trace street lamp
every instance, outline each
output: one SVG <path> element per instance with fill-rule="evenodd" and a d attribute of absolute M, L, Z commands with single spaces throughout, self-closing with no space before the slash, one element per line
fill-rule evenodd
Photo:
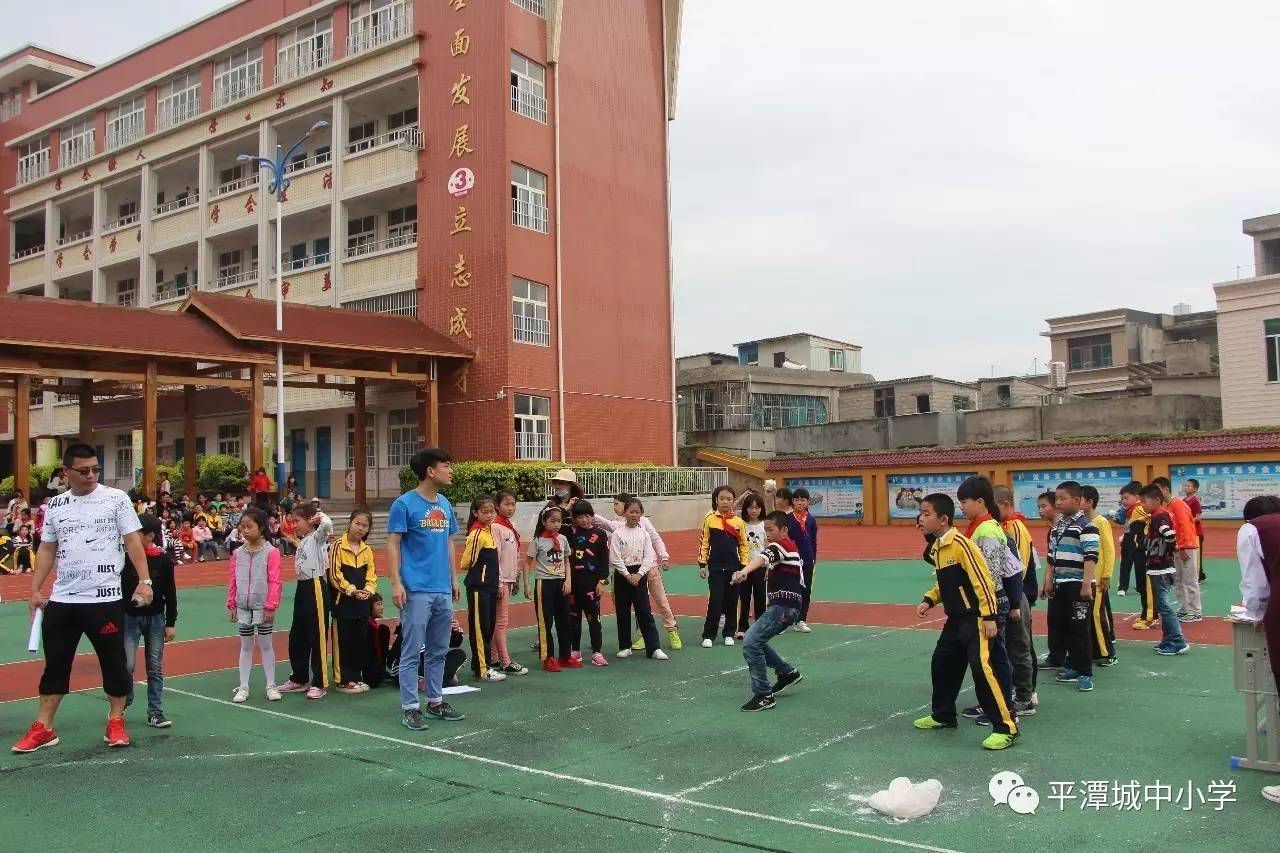
<path fill-rule="evenodd" d="M 276 330 L 278 334 L 283 332 L 283 263 L 280 257 L 282 246 L 283 203 L 286 192 L 291 183 L 285 171 L 289 162 L 314 131 L 330 124 L 321 118 L 286 152 L 282 153 L 282 146 L 277 145 L 277 158 L 273 160 L 267 157 L 242 154 L 237 156 L 237 162 L 255 162 L 263 169 L 269 170 L 270 182 L 267 188 L 268 193 L 275 195 L 277 202 L 276 251 Z M 277 487 L 282 493 L 285 480 L 284 371 L 282 337 L 277 344 L 276 378 L 277 403 L 276 478 Z"/>

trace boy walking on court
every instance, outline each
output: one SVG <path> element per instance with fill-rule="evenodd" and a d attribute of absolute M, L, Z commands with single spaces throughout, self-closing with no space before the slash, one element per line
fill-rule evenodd
<path fill-rule="evenodd" d="M 992 724 L 993 731 L 983 742 L 983 748 L 1000 751 L 1012 746 L 1018 736 L 1016 719 L 1005 698 L 1009 690 L 1010 674 L 1006 668 L 1001 676 L 992 666 L 992 646 L 997 640 L 997 593 L 985 561 L 978 547 L 953 528 L 954 502 L 945 494 L 929 494 L 921 502 L 919 524 L 925 535 L 936 537 L 930 547 L 929 558 L 935 569 L 936 581 L 917 608 L 917 615 L 923 619 L 932 607 L 942 604 L 947 617 L 933 654 L 931 666 L 933 688 L 932 713 L 915 721 L 914 728 L 925 730 L 957 728 L 956 702 L 967 670 L 971 671 L 977 696 L 985 714 Z"/>
<path fill-rule="evenodd" d="M 150 513 L 140 517 L 142 541 L 154 595 L 150 604 L 140 605 L 132 601 L 139 582 L 136 570 L 127 563 L 121 573 L 122 600 L 126 602 L 124 628 L 126 663 L 131 676 L 135 671 L 136 654 L 140 639 L 145 644 L 148 706 L 147 725 L 156 728 L 168 728 L 173 724 L 164 714 L 162 706 L 164 643 L 174 641 L 177 614 L 176 587 L 172 560 L 158 544 L 162 529 L 159 519 Z M 134 684 L 130 677 L 126 708 L 133 702 Z"/>
<path fill-rule="evenodd" d="M 1051 598 L 1049 632 L 1051 657 L 1057 651 L 1065 656 L 1065 666 L 1057 675 L 1058 682 L 1075 682 L 1079 691 L 1086 692 L 1093 690 L 1092 652 L 1089 632 L 1091 599 L 1099 552 L 1099 539 L 1097 529 L 1083 509 L 1084 503 L 1081 485 L 1073 480 L 1060 485 L 1056 491 L 1056 507 L 1062 515 L 1051 531 L 1048 564 L 1043 591 L 1044 597 Z"/>
<path fill-rule="evenodd" d="M 742 711 L 758 711 L 772 709 L 776 704 L 775 695 L 802 680 L 802 674 L 773 649 L 768 642 L 798 620 L 803 599 L 803 564 L 794 542 L 787 537 L 790 521 L 786 513 L 775 511 L 764 518 L 767 546 L 743 568 L 732 575 L 731 582 L 736 585 L 743 583 L 755 571 L 766 569 L 766 593 L 768 605 L 764 613 L 750 626 L 744 637 L 743 654 L 749 669 L 754 696 L 742 706 Z M 768 671 L 771 667 L 776 672 L 777 680 L 771 687 L 768 680 Z"/>
<path fill-rule="evenodd" d="M 1174 610 L 1172 587 L 1176 570 L 1173 557 L 1176 547 L 1176 533 L 1164 490 L 1154 483 L 1143 489 L 1141 494 L 1144 506 L 1150 518 L 1145 536 L 1146 574 L 1162 628 L 1162 640 L 1155 648 L 1158 654 L 1168 656 L 1185 654 L 1190 650 Z"/>
<path fill-rule="evenodd" d="M 1177 549 L 1174 553 L 1175 591 L 1178 607 L 1178 618 L 1183 622 L 1202 622 L 1202 611 L 1201 594 L 1198 575 L 1199 569 L 1199 543 L 1197 538 L 1193 513 L 1184 498 L 1172 496 L 1169 478 L 1157 477 L 1152 483 L 1161 489 L 1175 532 Z"/>
<path fill-rule="evenodd" d="M 1101 668 L 1115 665 L 1117 658 L 1116 654 L 1113 616 L 1109 600 L 1109 591 L 1115 563 L 1115 543 L 1110 521 L 1098 513 L 1097 508 L 1100 497 L 1098 490 L 1093 485 L 1083 485 L 1082 490 L 1085 513 L 1097 529 L 1099 536 L 1099 558 L 1090 615 L 1090 625 L 1092 658 Z"/>
<path fill-rule="evenodd" d="M 995 486 L 994 496 L 999 512 L 1002 527 L 1023 568 L 1022 579 L 1024 583 L 1018 591 L 1020 601 L 1010 600 L 1009 620 L 1006 626 L 1006 642 L 1013 673 L 1015 711 L 1020 716 L 1033 716 L 1037 709 L 1037 669 L 1032 627 L 1033 615 L 1026 585 L 1030 570 L 1034 562 L 1032 538 L 1023 516 L 1015 510 L 1012 491 L 1007 486 Z"/>

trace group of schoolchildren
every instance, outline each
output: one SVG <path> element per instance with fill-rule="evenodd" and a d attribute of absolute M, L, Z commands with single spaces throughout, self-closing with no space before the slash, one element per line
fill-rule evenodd
<path fill-rule="evenodd" d="M 1011 489 L 974 476 L 959 485 L 957 501 L 942 493 L 924 496 L 917 525 L 926 538 L 925 558 L 934 568 L 936 581 L 916 609 L 922 620 L 934 606 L 942 605 L 946 618 L 932 658 L 932 713 L 915 721 L 915 728 L 926 730 L 955 728 L 960 715 L 992 728 L 982 746 L 998 751 L 1013 746 L 1019 735 L 1018 719 L 1036 714 L 1038 670 L 1056 670 L 1055 680 L 1086 692 L 1094 690 L 1094 667 L 1110 667 L 1118 662 L 1109 592 L 1117 560 L 1112 521 L 1099 513 L 1097 488 L 1069 480 L 1038 497 L 1039 516 L 1050 524 L 1042 564 L 1023 516 L 1015 510 Z M 1159 624 L 1163 636 L 1153 649 L 1162 656 L 1178 656 L 1190 650 L 1179 623 L 1201 621 L 1199 549 L 1203 541 L 1196 481 L 1187 481 L 1185 499 L 1172 497 L 1170 480 L 1162 477 L 1145 486 L 1135 480 L 1121 489 L 1121 506 L 1113 520 L 1123 528 L 1121 596 L 1133 567 L 1142 601 L 1142 612 L 1132 624 L 1136 630 L 1151 630 Z M 1037 659 L 1032 632 L 1032 608 L 1039 597 L 1047 600 L 1048 652 Z M 956 701 L 968 669 L 972 674 L 978 704 L 957 714 Z M 956 527 L 957 509 L 969 525 L 962 534 Z"/>

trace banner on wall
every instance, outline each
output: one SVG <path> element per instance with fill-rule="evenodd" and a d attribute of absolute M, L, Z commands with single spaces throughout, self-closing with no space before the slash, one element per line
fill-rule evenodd
<path fill-rule="evenodd" d="M 920 502 L 926 495 L 937 493 L 946 494 L 958 503 L 956 493 L 960 484 L 965 480 L 976 475 L 976 471 L 965 473 L 934 473 L 894 475 L 887 476 L 889 516 L 892 519 L 914 519 L 919 512 Z"/>
<path fill-rule="evenodd" d="M 132 476 L 133 487 L 140 484 L 145 488 L 149 488 L 151 484 L 142 484 L 144 453 L 143 429 L 133 429 L 131 435 L 131 450 L 133 471 Z"/>
<path fill-rule="evenodd" d="M 274 416 L 263 416 L 263 465 L 266 469 L 269 480 L 275 485 L 276 475 L 275 455 L 276 451 L 276 421 Z"/>
<path fill-rule="evenodd" d="M 861 476 L 829 477 L 794 479 L 788 479 L 786 484 L 789 489 L 807 488 L 811 495 L 810 511 L 817 517 L 860 519 L 864 517 L 864 503 L 863 480 Z"/>
<path fill-rule="evenodd" d="M 1171 466 L 1170 472 L 1173 494 L 1183 495 L 1183 485 L 1188 478 L 1195 478 L 1200 483 L 1199 494 L 1203 507 L 1203 519 L 1242 519 L 1244 504 L 1252 497 L 1266 495 L 1280 495 L 1280 461 L 1235 464 L 1215 463 L 1200 463 L 1192 465 Z"/>
<path fill-rule="evenodd" d="M 1099 492 L 1098 512 L 1108 515 L 1120 506 L 1120 489 L 1132 480 L 1132 468 L 1126 466 L 1088 469 L 1016 471 L 1012 475 L 1015 508 L 1029 519 L 1039 518 L 1038 498 L 1041 493 L 1054 490 L 1063 482 L 1071 481 L 1094 486 Z"/>

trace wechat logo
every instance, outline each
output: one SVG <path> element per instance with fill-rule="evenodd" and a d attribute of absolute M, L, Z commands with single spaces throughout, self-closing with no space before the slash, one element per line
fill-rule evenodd
<path fill-rule="evenodd" d="M 1019 774 L 1004 770 L 991 778 L 988 789 L 995 805 L 1007 805 L 1018 814 L 1034 814 L 1039 804 L 1039 796 L 1036 790 L 1028 786 Z"/>

